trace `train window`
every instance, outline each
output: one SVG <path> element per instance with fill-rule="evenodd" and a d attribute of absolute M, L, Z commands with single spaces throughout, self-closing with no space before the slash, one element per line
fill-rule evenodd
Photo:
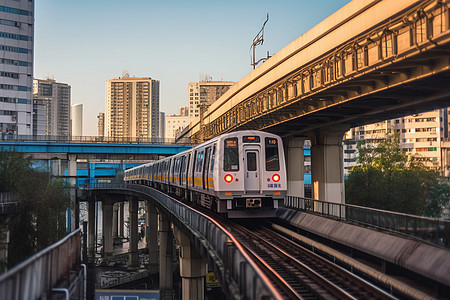
<path fill-rule="evenodd" d="M 257 161 L 256 152 L 247 152 L 247 171 L 257 171 Z"/>
<path fill-rule="evenodd" d="M 203 152 L 199 152 L 197 156 L 197 163 L 196 172 L 201 172 L 202 169 L 202 165 L 204 152 L 202 151 Z"/>
<path fill-rule="evenodd" d="M 243 143 L 260 143 L 260 137 L 258 136 L 243 136 Z"/>
<path fill-rule="evenodd" d="M 186 156 L 182 156 L 181 161 L 181 166 L 182 164 L 181 168 L 181 172 L 185 173 L 184 172 L 186 171 Z"/>
<path fill-rule="evenodd" d="M 267 138 L 266 136 L 265 141 L 266 165 L 266 171 L 280 171 L 279 158 L 278 143 L 277 139 L 273 138 Z"/>
<path fill-rule="evenodd" d="M 224 140 L 224 171 L 238 171 L 239 169 L 239 162 L 238 143 L 238 139 L 236 138 L 229 138 Z"/>
<path fill-rule="evenodd" d="M 215 155 L 215 150 L 216 146 L 214 145 L 212 150 L 211 159 L 211 165 L 210 172 L 213 172 L 214 167 Z"/>

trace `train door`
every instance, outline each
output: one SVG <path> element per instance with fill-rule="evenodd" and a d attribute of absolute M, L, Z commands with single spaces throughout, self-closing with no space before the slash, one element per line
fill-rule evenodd
<path fill-rule="evenodd" d="M 251 148 L 246 148 L 244 156 L 244 188 L 246 193 L 251 192 L 260 192 L 260 160 L 259 149 Z"/>
<path fill-rule="evenodd" d="M 191 172 L 189 181 L 189 185 L 193 188 L 195 187 L 195 171 L 197 159 L 197 151 L 195 150 L 191 158 Z"/>
<path fill-rule="evenodd" d="M 209 188 L 208 184 L 209 178 L 208 174 L 209 166 L 210 147 L 207 147 L 205 151 L 204 162 L 203 166 L 202 175 L 203 189 L 205 190 L 209 190 Z"/>

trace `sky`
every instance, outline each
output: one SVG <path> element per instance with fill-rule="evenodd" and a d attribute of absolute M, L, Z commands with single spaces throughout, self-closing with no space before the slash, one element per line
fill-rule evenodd
<path fill-rule="evenodd" d="M 35 5 L 35 38 L 34 77 L 40 79 L 51 78 L 70 85 L 72 104 L 83 103 L 83 136 L 97 136 L 97 115 L 105 109 L 105 81 L 126 74 L 138 77 L 149 77 L 160 81 L 160 110 L 168 115 L 178 114 L 179 108 L 188 105 L 188 82 L 198 82 L 208 75 L 212 80 L 239 81 L 252 70 L 250 52 L 250 46 L 269 13 L 269 20 L 265 27 L 263 45 L 256 47 L 256 59 L 265 57 L 267 52 L 273 55 L 350 1 L 346 0 L 270 0 L 189 1 L 175 0 L 162 1 L 144 0 L 77 0 L 38 0 Z"/>

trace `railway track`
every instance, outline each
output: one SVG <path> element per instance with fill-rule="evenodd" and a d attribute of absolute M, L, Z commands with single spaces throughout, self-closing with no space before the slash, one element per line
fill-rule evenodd
<path fill-rule="evenodd" d="M 307 249 L 266 228 L 259 226 L 244 226 L 234 223 L 227 223 L 228 227 L 232 233 L 242 244 L 261 269 L 265 271 L 275 287 L 276 285 L 285 299 L 396 299 L 392 296 L 342 268 L 330 262 Z"/>

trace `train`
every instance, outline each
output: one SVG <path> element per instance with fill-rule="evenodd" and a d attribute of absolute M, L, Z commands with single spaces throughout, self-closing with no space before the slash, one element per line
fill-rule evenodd
<path fill-rule="evenodd" d="M 228 218 L 268 218 L 275 217 L 277 208 L 283 205 L 287 190 L 287 181 L 285 159 L 282 140 L 279 136 L 267 132 L 247 130 L 223 134 L 190 149 L 160 160 L 154 161 L 124 171 L 124 182 L 129 183 L 149 186 L 185 201 L 189 201 L 214 211 Z"/>

